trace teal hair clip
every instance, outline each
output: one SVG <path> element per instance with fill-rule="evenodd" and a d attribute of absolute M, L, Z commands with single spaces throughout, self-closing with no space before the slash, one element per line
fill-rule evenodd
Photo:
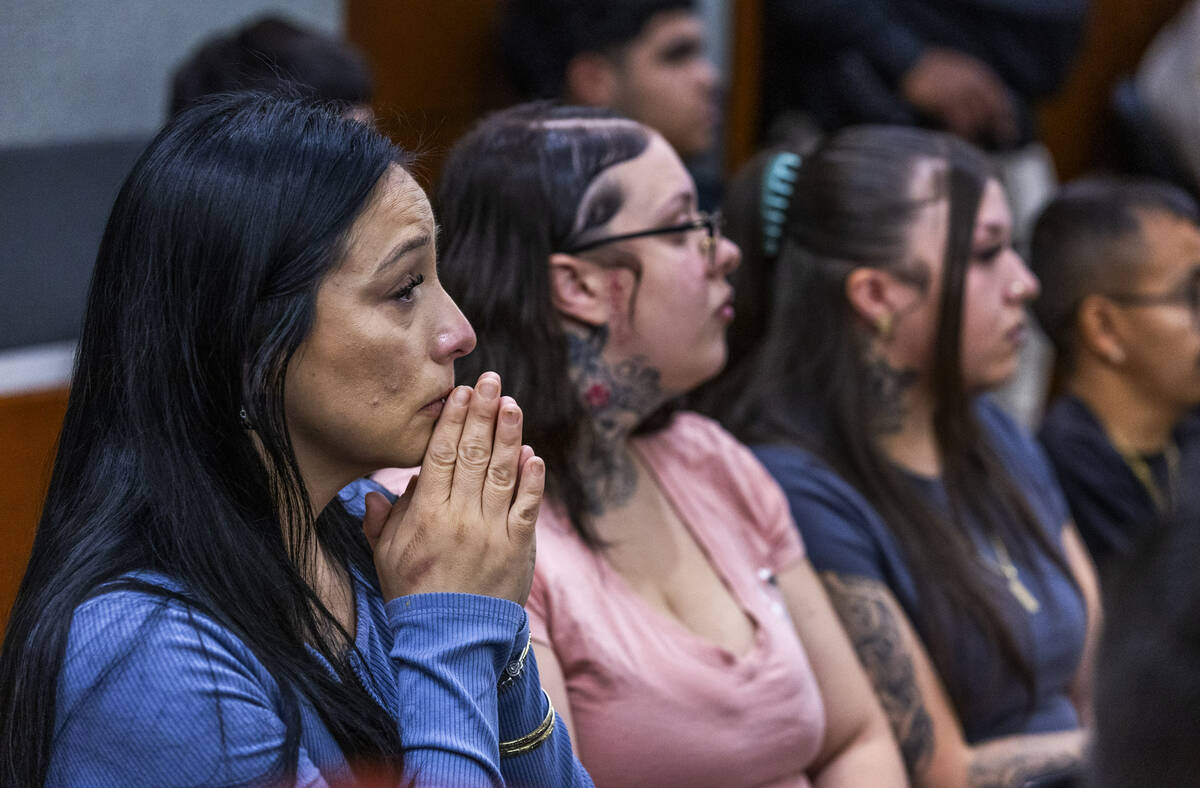
<path fill-rule="evenodd" d="M 762 196 L 761 211 L 763 226 L 763 253 L 771 258 L 778 254 L 788 209 L 793 193 L 801 157 L 792 152 L 783 152 L 776 155 L 766 169 L 762 181 Z"/>

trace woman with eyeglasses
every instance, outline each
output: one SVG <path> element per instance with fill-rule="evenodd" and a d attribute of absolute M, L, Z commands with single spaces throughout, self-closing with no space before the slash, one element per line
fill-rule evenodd
<path fill-rule="evenodd" d="M 528 609 L 542 682 L 570 729 L 581 760 L 599 785 L 712 786 L 743 785 L 903 785 L 903 767 L 880 709 L 809 563 L 781 492 L 747 450 L 710 420 L 676 410 L 673 402 L 722 368 L 732 292 L 726 277 L 739 264 L 738 248 L 720 235 L 716 219 L 697 213 L 695 185 L 664 138 L 637 123 L 597 110 L 525 105 L 489 117 L 456 146 L 442 175 L 437 200 L 445 243 L 440 275 L 478 332 L 479 347 L 455 366 L 465 380 L 484 368 L 497 370 L 526 410 L 525 437 L 547 461 L 547 498 L 538 522 L 538 555 Z M 399 473 L 375 477 L 398 489 Z"/>
<path fill-rule="evenodd" d="M 1091 655 L 1098 619 L 1095 575 L 1048 463 L 1033 442 L 984 395 L 1013 375 L 1025 332 L 1025 308 L 1040 286 L 1011 246 L 1012 220 L 1002 188 L 981 152 L 952 136 L 913 128 L 870 126 L 843 130 L 803 157 L 787 150 L 759 161 L 760 189 L 743 190 L 757 210 L 764 260 L 756 261 L 770 305 L 765 334 L 719 410 L 723 423 L 749 444 L 783 487 L 810 554 L 886 710 L 914 783 L 926 786 L 1023 786 L 1032 780 L 1070 780 L 1083 762 L 1091 700 Z"/>

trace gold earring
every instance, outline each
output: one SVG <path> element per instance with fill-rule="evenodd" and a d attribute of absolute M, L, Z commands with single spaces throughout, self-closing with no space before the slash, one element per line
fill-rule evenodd
<path fill-rule="evenodd" d="M 893 326 L 893 316 L 891 312 L 881 314 L 877 321 L 876 327 L 879 338 L 885 340 L 890 338 Z"/>

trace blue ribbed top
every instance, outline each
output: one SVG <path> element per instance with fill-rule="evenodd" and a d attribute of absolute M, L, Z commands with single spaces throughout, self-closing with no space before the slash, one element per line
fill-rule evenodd
<path fill-rule="evenodd" d="M 210 618 L 180 602 L 144 592 L 117 590 L 87 600 L 75 612 L 58 688 L 56 730 L 48 786 L 278 785 L 285 733 L 280 715 L 279 686 L 242 640 Z M 406 776 L 422 786 L 513 785 L 592 785 L 573 754 L 565 727 L 559 719 L 553 735 L 539 748 L 518 757 L 500 759 L 498 741 L 518 738 L 536 729 L 548 712 L 532 653 L 519 680 L 498 691 L 498 675 L 526 643 L 528 628 L 524 609 L 510 601 L 481 596 L 443 593 L 405 596 L 385 604 L 376 586 L 356 576 L 357 646 L 366 661 L 350 658 L 366 688 L 396 720 L 403 744 Z M 314 709 L 302 702 L 300 752 L 295 768 L 297 786 L 345 785 L 354 781 L 348 762 Z M 176 590 L 178 586 L 157 575 L 138 576 Z"/>

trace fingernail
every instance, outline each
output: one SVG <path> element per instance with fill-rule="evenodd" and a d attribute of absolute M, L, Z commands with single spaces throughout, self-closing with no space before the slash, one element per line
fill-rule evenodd
<path fill-rule="evenodd" d="M 487 399 L 495 398 L 499 393 L 500 389 L 498 381 L 493 377 L 489 376 L 479 381 L 477 388 L 478 392 Z"/>
<path fill-rule="evenodd" d="M 544 474 L 545 470 L 545 465 L 543 460 L 539 457 L 535 457 L 531 459 L 530 469 L 530 473 L 535 476 L 540 476 Z"/>
<path fill-rule="evenodd" d="M 470 388 L 463 386 L 465 387 L 458 387 L 452 394 L 451 401 L 457 405 L 465 405 L 469 402 L 470 394 Z"/>
<path fill-rule="evenodd" d="M 505 424 L 514 425 L 519 421 L 520 412 L 514 409 L 504 410 L 502 414 L 502 419 Z"/>

